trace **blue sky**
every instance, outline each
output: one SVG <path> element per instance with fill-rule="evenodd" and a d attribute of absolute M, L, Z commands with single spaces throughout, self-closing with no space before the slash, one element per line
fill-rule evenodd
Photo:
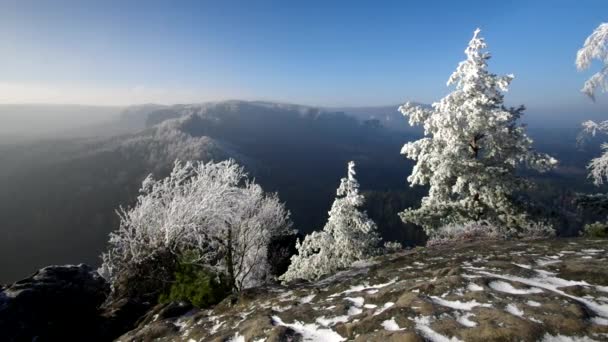
<path fill-rule="evenodd" d="M 464 56 L 463 51 L 475 28 L 480 27 L 493 55 L 490 66 L 495 73 L 513 73 L 516 77 L 507 99 L 510 104 L 522 103 L 539 111 L 598 111 L 608 108 L 608 95 L 599 97 L 599 103 L 593 104 L 578 91 L 592 71 L 578 73 L 574 66 L 574 57 L 584 40 L 598 24 L 608 20 L 608 0 L 496 1 L 143 1 L 0 1 L 0 103 L 26 102 L 108 104 L 197 102 L 227 98 L 272 100 L 313 105 L 334 106 L 387 105 L 410 100 L 433 102 L 449 91 L 444 82 Z"/>

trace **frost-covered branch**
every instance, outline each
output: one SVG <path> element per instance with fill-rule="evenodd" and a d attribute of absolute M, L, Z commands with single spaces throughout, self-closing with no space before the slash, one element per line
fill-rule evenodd
<path fill-rule="evenodd" d="M 587 70 L 591 65 L 593 60 L 598 60 L 604 64 L 601 70 L 590 77 L 585 83 L 581 91 L 594 100 L 595 98 L 595 93 L 598 88 L 603 92 L 608 91 L 608 23 L 601 23 L 585 41 L 583 47 L 577 52 L 576 65 L 578 70 Z"/>

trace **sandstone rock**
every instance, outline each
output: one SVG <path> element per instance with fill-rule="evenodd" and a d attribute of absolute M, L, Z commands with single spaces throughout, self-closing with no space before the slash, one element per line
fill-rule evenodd
<path fill-rule="evenodd" d="M 98 341 L 104 338 L 96 333 L 102 321 L 99 315 L 99 308 L 106 298 L 109 292 L 109 286 L 99 274 L 89 266 L 82 264 L 70 266 L 51 266 L 43 268 L 27 278 L 5 287 L 0 292 L 0 334 L 2 341 Z"/>

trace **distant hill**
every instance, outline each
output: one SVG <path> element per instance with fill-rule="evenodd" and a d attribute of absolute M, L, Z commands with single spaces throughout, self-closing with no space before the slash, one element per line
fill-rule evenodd
<path fill-rule="evenodd" d="M 362 108 L 324 108 L 256 101 L 224 101 L 219 102 L 165 106 L 149 104 L 121 109 L 112 119 L 75 130 L 81 135 L 62 134 L 58 137 L 7 143 L 0 140 L 0 277 L 0 283 L 15 280 L 44 265 L 85 262 L 96 265 L 107 241 L 107 234 L 118 226 L 115 208 L 132 204 L 137 195 L 141 180 L 151 172 L 157 177 L 165 176 L 175 159 L 216 160 L 235 158 L 268 191 L 276 191 L 292 213 L 296 228 L 305 233 L 322 228 L 339 182 L 346 172 L 346 164 L 350 159 L 357 162 L 359 180 L 368 200 L 366 208 L 385 238 L 413 245 L 425 240 L 418 228 L 402 223 L 396 213 L 408 207 L 416 206 L 426 191 L 424 187 L 409 187 L 406 180 L 413 164 L 399 153 L 403 143 L 421 137 L 419 128 L 411 129 L 395 106 Z M 557 171 L 542 175 L 530 174 L 541 186 L 531 190 L 527 197 L 540 203 L 538 213 L 549 213 L 563 235 L 576 234 L 581 224 L 574 219 L 571 201 L 576 191 L 590 192 L 605 191 L 594 187 L 586 179 L 585 164 L 599 153 L 598 141 L 579 151 L 574 143 L 578 128 L 557 129 L 547 125 L 529 129 L 537 150 L 555 155 L 562 163 Z"/>

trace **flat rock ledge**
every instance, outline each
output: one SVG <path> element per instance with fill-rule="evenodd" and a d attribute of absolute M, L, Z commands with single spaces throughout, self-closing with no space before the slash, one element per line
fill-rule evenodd
<path fill-rule="evenodd" d="M 228 341 L 232 342 L 319 341 L 587 341 L 608 341 L 608 241 L 577 238 L 534 241 L 483 241 L 414 249 L 380 257 L 314 283 L 302 283 L 253 289 L 227 299 L 212 309 L 198 310 L 179 303 L 154 308 L 136 329 L 120 337 L 119 341 Z"/>

